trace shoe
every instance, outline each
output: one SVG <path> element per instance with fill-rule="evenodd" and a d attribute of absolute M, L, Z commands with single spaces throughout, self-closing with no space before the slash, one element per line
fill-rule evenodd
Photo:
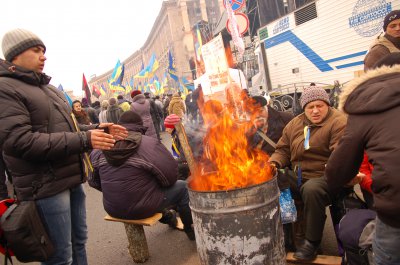
<path fill-rule="evenodd" d="M 167 224 L 172 228 L 176 228 L 178 223 L 177 219 L 177 215 L 175 211 L 174 210 L 170 210 L 167 212 L 169 212 L 168 216 L 169 216 Z"/>
<path fill-rule="evenodd" d="M 176 228 L 176 227 L 178 223 L 177 219 L 177 215 L 175 211 L 171 209 L 167 209 L 169 210 L 164 210 L 162 213 L 162 219 L 160 219 L 160 222 L 166 224 L 167 224 L 172 228 Z"/>
<path fill-rule="evenodd" d="M 317 256 L 317 252 L 319 247 L 319 243 L 318 245 L 315 245 L 306 239 L 305 239 L 303 243 L 297 250 L 294 254 L 294 258 L 304 261 L 309 261 L 314 260 Z"/>
<path fill-rule="evenodd" d="M 186 234 L 189 239 L 189 240 L 194 241 L 195 241 L 195 233 L 193 228 L 191 226 L 190 229 L 184 230 Z"/>

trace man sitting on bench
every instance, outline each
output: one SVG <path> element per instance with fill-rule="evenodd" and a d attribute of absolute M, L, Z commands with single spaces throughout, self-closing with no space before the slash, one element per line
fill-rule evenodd
<path fill-rule="evenodd" d="M 189 198 L 186 181 L 177 180 L 178 172 L 177 163 L 168 150 L 157 139 L 144 135 L 147 128 L 143 126 L 142 118 L 133 111 L 126 111 L 121 116 L 118 123 L 128 129 L 128 136 L 125 140 L 117 141 L 112 149 L 103 151 L 95 149 L 90 156 L 94 169 L 94 175 L 100 176 L 103 195 L 103 204 L 106 212 L 113 217 L 121 219 L 144 219 L 172 207 L 177 209 L 184 225 L 184 230 L 190 240 L 195 240 L 194 230 L 192 226 L 193 222 L 189 205 Z"/>
<path fill-rule="evenodd" d="M 323 176 L 327 161 L 342 135 L 346 124 L 346 119 L 345 115 L 337 110 L 330 107 L 329 96 L 323 88 L 317 87 L 310 87 L 305 89 L 300 99 L 300 102 L 304 112 L 293 119 L 287 124 L 273 154 L 270 159 L 271 164 L 279 168 L 291 167 L 297 175 L 289 180 L 293 197 L 301 199 L 304 204 L 305 232 L 305 238 L 303 243 L 295 252 L 294 257 L 300 260 L 309 261 L 316 258 L 318 249 L 321 241 L 326 217 L 325 208 L 333 201 L 329 194 L 326 180 Z"/>

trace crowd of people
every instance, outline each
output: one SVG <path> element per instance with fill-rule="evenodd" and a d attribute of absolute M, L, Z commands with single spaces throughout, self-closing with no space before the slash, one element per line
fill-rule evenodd
<path fill-rule="evenodd" d="M 178 123 L 215 123 L 218 115 L 228 109 L 213 100 L 203 101 L 201 85 L 183 99 L 179 92 L 169 91 L 165 95 L 156 96 L 136 90 L 126 99 L 122 95 L 89 105 L 86 99 L 74 101 L 71 106 L 57 89 L 49 84 L 51 78 L 44 73 L 46 46 L 38 36 L 28 30 L 14 29 L 4 35 L 1 47 L 6 60 L 0 60 L 0 169 L 1 173 L 0 198 L 5 199 L 10 195 L 4 184 L 7 175 L 11 180 L 18 201 L 34 200 L 56 250 L 49 260 L 42 264 L 87 264 L 86 249 L 87 232 L 84 183 L 88 177 L 101 180 L 97 189 L 102 190 L 104 210 L 112 216 L 123 219 L 143 219 L 161 211 L 163 215 L 161 221 L 175 228 L 178 214 L 184 225 L 184 231 L 190 240 L 195 240 L 186 179 L 190 173 L 175 128 Z M 400 110 L 400 11 L 394 10 L 385 17 L 383 29 L 385 33 L 374 42 L 365 58 L 365 74 L 346 85 L 340 95 L 339 109 L 334 108 L 326 90 L 313 84 L 303 90 L 300 100 L 302 113 L 296 116 L 276 111 L 269 103 L 270 97 L 254 96 L 243 90 L 239 97 L 244 110 L 254 119 L 252 127 L 246 136 L 251 148 L 257 148 L 269 155 L 269 167 L 278 174 L 279 189 L 290 188 L 298 210 L 298 219 L 295 225 L 284 226 L 286 249 L 295 252 L 294 257 L 305 262 L 315 260 L 319 250 L 326 218 L 326 207 L 335 205 L 352 191 L 356 183 L 360 185 L 366 205 L 373 213 L 373 227 L 368 235 L 372 240 L 364 248 L 353 246 L 357 250 L 371 250 L 376 265 L 400 264 L 400 205 L 400 181 L 396 176 L 400 170 L 399 126 L 395 119 Z M 367 264 L 373 260 L 357 261 L 357 251 L 352 258 L 344 249 L 343 264 Z M 161 134 L 165 130 L 172 136 L 172 151 L 161 144 Z M 347 210 L 343 214 L 347 224 L 355 223 L 361 216 Z M 350 244 L 343 235 L 347 227 L 338 227 L 337 237 L 346 248 Z M 203 118 L 199 110 L 210 105 L 215 113 Z M 92 162 L 93 170 L 87 170 L 87 162 Z M 90 161 L 83 159 L 89 153 Z M 293 232 L 297 238 L 291 242 Z"/>

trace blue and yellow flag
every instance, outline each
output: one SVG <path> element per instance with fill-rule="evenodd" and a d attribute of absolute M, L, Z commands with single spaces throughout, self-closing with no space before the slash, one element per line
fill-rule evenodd
<path fill-rule="evenodd" d="M 136 73 L 135 78 L 149 78 L 153 76 L 155 72 L 159 67 L 159 63 L 157 59 L 156 60 L 156 55 L 153 53 L 149 61 L 148 65 L 144 68 L 137 74 Z"/>
<path fill-rule="evenodd" d="M 169 49 L 168 60 L 169 60 L 168 73 L 172 79 L 173 79 L 177 82 L 179 82 L 179 77 L 178 79 L 177 72 L 175 62 L 175 61 L 170 50 Z"/>

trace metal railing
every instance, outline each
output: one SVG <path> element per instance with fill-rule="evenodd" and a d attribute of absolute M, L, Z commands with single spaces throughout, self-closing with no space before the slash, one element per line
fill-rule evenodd
<path fill-rule="evenodd" d="M 303 82 L 301 83 L 296 83 L 284 85 L 278 89 L 274 89 L 270 94 L 271 100 L 270 105 L 275 109 L 279 111 L 292 112 L 295 116 L 303 112 L 300 103 L 300 98 L 304 88 L 309 87 L 311 82 Z M 322 87 L 329 93 L 331 106 L 337 108 L 338 106 L 338 97 L 342 89 L 343 85 L 336 81 L 332 84 L 315 83 L 315 86 Z"/>

